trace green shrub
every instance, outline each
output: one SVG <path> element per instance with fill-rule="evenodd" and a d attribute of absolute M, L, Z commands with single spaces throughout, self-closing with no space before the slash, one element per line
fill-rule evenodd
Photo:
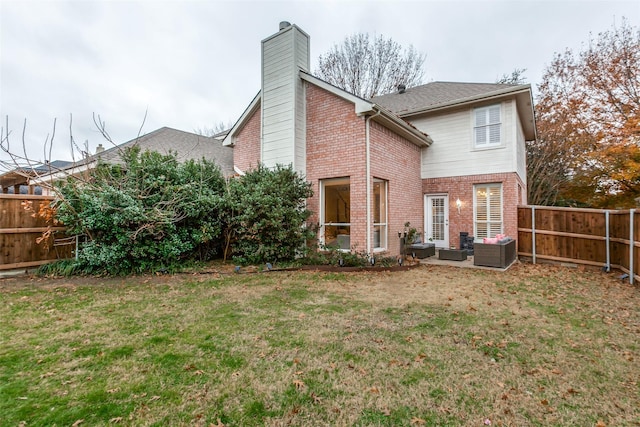
<path fill-rule="evenodd" d="M 255 264 L 291 260 L 306 253 L 306 241 L 314 236 L 305 223 L 311 213 L 306 207 L 306 200 L 313 195 L 311 184 L 307 182 L 290 167 L 277 166 L 274 170 L 261 166 L 256 169 L 248 172 L 243 176 L 229 181 L 226 210 L 228 228 L 226 233 L 227 243 L 233 247 L 233 257 L 236 262 L 244 264 Z"/>
<path fill-rule="evenodd" d="M 78 254 L 81 269 L 88 273 L 124 274 L 158 270 L 187 258 L 208 259 L 220 246 L 223 226 L 222 211 L 224 204 L 225 182 L 220 170 L 214 163 L 204 160 L 179 163 L 175 154 L 165 155 L 155 152 L 141 152 L 139 148 L 127 148 L 122 155 L 122 164 L 115 165 L 101 164 L 85 179 L 70 177 L 57 188 L 60 196 L 55 205 L 58 217 L 69 229 L 68 234 L 85 234 L 88 238 Z"/>

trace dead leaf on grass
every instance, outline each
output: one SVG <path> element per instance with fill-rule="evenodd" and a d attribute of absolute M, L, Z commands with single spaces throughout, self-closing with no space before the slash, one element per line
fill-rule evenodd
<path fill-rule="evenodd" d="M 84 422 L 84 419 L 80 419 L 76 421 L 72 424 L 72 427 L 77 427 Z"/>
<path fill-rule="evenodd" d="M 210 427 L 225 427 L 225 426 L 221 421 L 219 417 L 216 424 L 211 423 L 209 426 Z"/>
<path fill-rule="evenodd" d="M 114 417 L 109 420 L 110 423 L 121 423 L 119 422 L 123 421 L 123 417 Z"/>
<path fill-rule="evenodd" d="M 305 386 L 305 385 L 304 381 L 297 379 L 298 380 L 294 380 L 293 383 L 296 389 L 299 390 L 303 389 Z"/>
<path fill-rule="evenodd" d="M 603 420 L 598 420 L 597 425 L 596 423 L 596 427 L 606 427 L 606 425 Z"/>
<path fill-rule="evenodd" d="M 422 419 L 417 417 L 413 417 L 411 420 L 411 425 L 426 425 L 426 421 Z"/>
<path fill-rule="evenodd" d="M 160 399 L 161 397 L 157 395 L 152 396 L 149 400 L 149 402 L 156 401 Z"/>

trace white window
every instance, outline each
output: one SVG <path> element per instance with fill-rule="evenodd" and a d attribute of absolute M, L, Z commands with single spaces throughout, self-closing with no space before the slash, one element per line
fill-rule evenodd
<path fill-rule="evenodd" d="M 387 247 L 387 181 L 379 180 L 375 179 L 373 185 L 373 236 L 373 249 L 381 250 Z"/>
<path fill-rule="evenodd" d="M 494 237 L 498 234 L 502 234 L 503 230 L 502 209 L 502 184 L 480 184 L 474 186 L 474 217 L 475 237 L 479 238 Z"/>
<path fill-rule="evenodd" d="M 499 104 L 486 107 L 478 108 L 474 109 L 474 144 L 475 148 L 484 148 L 502 145 L 501 132 L 501 107 Z"/>
<path fill-rule="evenodd" d="M 323 243 L 327 246 L 337 248 L 341 250 L 351 250 L 350 235 L 350 182 L 349 178 L 340 178 L 321 181 L 321 228 L 320 232 Z"/>

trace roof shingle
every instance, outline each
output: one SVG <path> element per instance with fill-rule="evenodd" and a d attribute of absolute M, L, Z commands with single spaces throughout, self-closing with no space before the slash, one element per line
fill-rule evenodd
<path fill-rule="evenodd" d="M 392 93 L 372 98 L 372 101 L 401 116 L 406 113 L 421 110 L 426 110 L 432 107 L 449 104 L 459 100 L 485 96 L 520 86 L 511 84 L 479 83 L 439 82 L 434 82 L 406 89 L 405 93 Z"/>

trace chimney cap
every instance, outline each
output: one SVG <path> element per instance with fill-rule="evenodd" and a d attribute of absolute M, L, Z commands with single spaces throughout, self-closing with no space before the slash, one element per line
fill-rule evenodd
<path fill-rule="evenodd" d="M 282 30 L 291 26 L 291 23 L 287 21 L 281 21 L 279 24 L 279 30 Z"/>
<path fill-rule="evenodd" d="M 406 89 L 406 86 L 403 84 L 399 84 L 398 87 L 398 93 L 401 93 L 399 94 L 405 93 Z"/>

